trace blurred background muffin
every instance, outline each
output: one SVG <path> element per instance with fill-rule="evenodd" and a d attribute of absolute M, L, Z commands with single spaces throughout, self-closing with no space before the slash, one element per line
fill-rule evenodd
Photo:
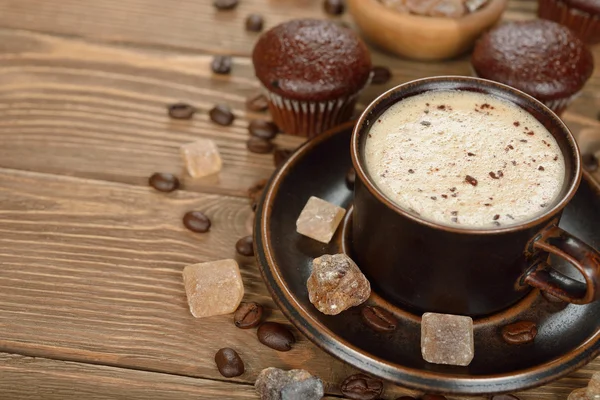
<path fill-rule="evenodd" d="M 587 44 L 595 44 L 600 42 L 600 0 L 538 0 L 538 17 L 557 22 L 568 27 L 572 30 Z"/>
<path fill-rule="evenodd" d="M 593 72 L 594 64 L 593 56 L 588 48 L 571 30 L 555 22 L 544 20 L 533 20 L 531 21 L 506 23 L 483 35 L 476 45 L 471 60 L 473 69 L 477 76 L 509 85 L 527 93 L 544 103 L 559 115 L 580 91 Z"/>
<path fill-rule="evenodd" d="M 359 92 L 368 84 L 372 68 L 370 53 L 361 39 L 352 31 L 329 21 L 308 19 L 294 20 L 278 25 L 261 36 L 254 48 L 252 58 L 256 75 L 264 87 L 269 101 L 269 107 L 273 120 L 285 133 L 311 137 L 350 119 L 353 113 Z"/>

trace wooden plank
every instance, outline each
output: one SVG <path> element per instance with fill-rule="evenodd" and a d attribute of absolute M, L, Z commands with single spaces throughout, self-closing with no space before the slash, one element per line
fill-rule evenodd
<path fill-rule="evenodd" d="M 236 257 L 234 246 L 237 239 L 250 233 L 249 221 L 252 215 L 246 199 L 179 191 L 165 195 L 149 188 L 10 170 L 0 170 L 0 350 L 5 352 L 109 365 L 215 379 L 222 378 L 214 366 L 214 354 L 221 347 L 233 347 L 245 361 L 247 372 L 235 382 L 253 382 L 260 370 L 270 366 L 285 368 L 305 368 L 321 376 L 331 388 L 353 370 L 349 367 L 332 359 L 295 331 L 298 341 L 291 352 L 279 353 L 260 344 L 253 329 L 241 330 L 234 326 L 230 315 L 195 320 L 189 312 L 181 277 L 184 265 L 211 260 Z M 268 295 L 253 259 L 239 258 L 246 291 L 245 300 L 260 301 L 271 311 L 269 319 L 287 323 Z M 209 234 L 198 234 L 187 231 L 181 224 L 182 214 L 193 209 L 203 210 L 214 223 Z"/>
<path fill-rule="evenodd" d="M 138 400 L 158 399 L 165 400 L 205 400 L 228 399 L 259 399 L 252 386 L 227 382 L 193 378 L 157 373 L 39 358 L 34 358 L 11 354 L 0 353 L 0 398 L 14 400 L 109 400 L 119 399 Z M 327 396 L 323 400 L 332 400 L 335 398 Z"/>
<path fill-rule="evenodd" d="M 32 33 L 0 30 L 0 167 L 35 171 L 145 185 L 150 174 L 159 171 L 176 173 L 183 178 L 183 184 L 188 190 L 240 195 L 256 180 L 268 177 L 273 169 L 272 156 L 248 153 L 245 146 L 248 120 L 262 116 L 245 111 L 244 100 L 259 89 L 247 58 L 236 58 L 233 76 L 213 76 L 209 69 L 210 57 L 179 54 L 159 51 L 143 51 L 96 44 Z M 198 179 L 188 179 L 182 168 L 178 147 L 199 137 L 213 138 L 220 147 L 224 160 L 224 169 L 219 175 Z M 463 59 L 440 64 L 424 64 L 387 58 L 394 71 L 394 79 L 386 85 L 369 87 L 364 93 L 362 107 L 386 89 L 408 80 L 439 74 L 469 74 L 468 63 Z M 595 115 L 600 106 L 600 77 L 596 76 L 565 118 L 577 130 L 582 126 L 599 126 Z M 187 101 L 199 107 L 200 111 L 192 121 L 172 121 L 166 116 L 165 105 L 179 100 Z M 215 103 L 227 103 L 234 109 L 237 119 L 232 127 L 220 127 L 209 121 L 207 112 Z M 303 140 L 281 134 L 276 142 L 282 147 L 295 149 Z"/>

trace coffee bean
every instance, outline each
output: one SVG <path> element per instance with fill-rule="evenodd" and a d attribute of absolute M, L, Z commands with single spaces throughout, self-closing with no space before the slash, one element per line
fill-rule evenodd
<path fill-rule="evenodd" d="M 345 179 L 347 187 L 351 190 L 355 189 L 354 188 L 356 177 L 356 172 L 354 168 L 353 167 L 349 167 L 351 168 L 347 171 Z"/>
<path fill-rule="evenodd" d="M 238 353 L 234 350 L 230 348 L 221 348 L 215 355 L 215 362 L 219 371 L 221 375 L 227 378 L 236 377 L 241 375 L 245 372 L 244 364 Z"/>
<path fill-rule="evenodd" d="M 246 101 L 246 107 L 249 111 L 260 112 L 266 111 L 268 108 L 268 101 L 267 97 L 263 94 L 259 94 L 252 97 L 249 97 Z"/>
<path fill-rule="evenodd" d="M 549 302 L 552 303 L 563 303 L 565 302 L 561 299 L 545 291 L 541 291 L 542 296 Z"/>
<path fill-rule="evenodd" d="M 177 119 L 191 119 L 197 110 L 196 108 L 188 104 L 184 103 L 176 103 L 168 106 L 168 114 L 170 118 Z"/>
<path fill-rule="evenodd" d="M 491 398 L 491 400 L 520 400 L 518 397 L 510 394 L 501 394 L 499 395 L 493 395 Z"/>
<path fill-rule="evenodd" d="M 274 164 L 277 168 L 281 166 L 294 152 L 293 150 L 285 149 L 276 149 L 274 153 Z"/>
<path fill-rule="evenodd" d="M 178 178 L 174 175 L 169 173 L 154 173 L 148 180 L 150 186 L 159 191 L 164 192 L 171 192 L 179 188 L 179 182 Z"/>
<path fill-rule="evenodd" d="M 249 188 L 247 192 L 250 199 L 250 204 L 253 211 L 255 211 L 259 200 L 265 187 L 266 187 L 267 181 L 268 180 L 264 179 L 257 182 L 251 187 Z"/>
<path fill-rule="evenodd" d="M 395 330 L 397 326 L 398 322 L 396 318 L 391 313 L 384 309 L 379 307 L 370 306 L 366 306 L 361 309 L 361 316 L 364 323 L 368 326 L 376 331 L 381 332 L 391 332 Z"/>
<path fill-rule="evenodd" d="M 388 82 L 391 78 L 392 76 L 391 70 L 389 68 L 382 66 L 377 66 L 373 67 L 372 72 L 373 73 L 371 83 L 377 85 L 384 84 Z"/>
<path fill-rule="evenodd" d="M 292 346 L 295 342 L 295 339 L 291 331 L 285 326 L 281 324 L 273 322 L 265 322 L 258 328 L 257 333 L 258 340 L 263 344 L 275 350 L 284 352 L 291 350 Z"/>
<path fill-rule="evenodd" d="M 534 340 L 537 334 L 537 327 L 535 323 L 528 321 L 521 321 L 506 326 L 502 328 L 502 334 L 503 338 L 508 344 L 512 344 L 514 345 L 530 343 Z"/>
<path fill-rule="evenodd" d="M 211 221 L 206 215 L 199 211 L 190 211 L 185 214 L 183 218 L 183 223 L 186 228 L 193 232 L 202 233 L 206 232 L 210 229 L 211 225 Z"/>
<path fill-rule="evenodd" d="M 274 139 L 279 131 L 279 128 L 273 123 L 268 121 L 262 120 L 254 120 L 250 122 L 248 128 L 249 132 L 252 136 L 267 140 L 271 140 Z"/>
<path fill-rule="evenodd" d="M 214 7 L 218 9 L 219 10 L 229 10 L 233 9 L 237 7 L 239 3 L 239 0 L 214 0 L 213 3 Z"/>
<path fill-rule="evenodd" d="M 421 400 L 447 400 L 447 398 L 446 397 L 441 395 L 426 394 L 421 397 Z"/>
<path fill-rule="evenodd" d="M 582 157 L 582 161 L 583 167 L 587 170 L 591 172 L 594 172 L 598 170 L 600 162 L 599 161 L 595 156 L 594 154 L 588 154 L 583 154 Z"/>
<path fill-rule="evenodd" d="M 251 236 L 247 236 L 238 240 L 235 247 L 236 247 L 236 251 L 241 255 L 246 256 L 254 256 L 253 241 L 253 237 Z"/>
<path fill-rule="evenodd" d="M 359 400 L 370 400 L 375 399 L 380 396 L 383 390 L 383 381 L 376 378 L 372 378 L 363 374 L 354 374 L 345 379 L 341 386 L 341 391 L 343 395 L 350 399 Z"/>
<path fill-rule="evenodd" d="M 247 16 L 245 23 L 246 30 L 252 32 L 259 32 L 263 30 L 264 22 L 264 20 L 262 16 L 258 14 L 251 14 Z"/>
<path fill-rule="evenodd" d="M 229 56 L 215 56 L 211 64 L 212 71 L 216 74 L 228 74 L 231 72 L 232 62 L 232 58 Z"/>
<path fill-rule="evenodd" d="M 258 326 L 261 320 L 263 313 L 263 307 L 259 304 L 255 302 L 242 302 L 234 314 L 234 322 L 235 326 L 241 329 L 249 329 Z"/>
<path fill-rule="evenodd" d="M 263 154 L 269 153 L 275 148 L 272 142 L 268 140 L 262 139 L 258 137 L 251 137 L 247 142 L 247 147 L 249 151 L 254 153 Z"/>
<path fill-rule="evenodd" d="M 228 126 L 232 124 L 234 120 L 234 115 L 231 110 L 227 105 L 220 104 L 213 107 L 209 112 L 209 116 L 211 120 L 215 123 L 222 126 Z"/>
<path fill-rule="evenodd" d="M 330 15 L 340 15 L 344 13 L 345 9 L 345 0 L 324 0 L 323 3 L 323 7 L 325 12 Z"/>

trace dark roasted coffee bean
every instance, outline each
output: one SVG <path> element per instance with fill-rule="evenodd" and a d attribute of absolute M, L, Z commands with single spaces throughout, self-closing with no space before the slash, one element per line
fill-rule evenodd
<path fill-rule="evenodd" d="M 565 303 L 563 300 L 545 291 L 542 291 L 541 293 L 542 295 L 548 302 L 553 303 Z"/>
<path fill-rule="evenodd" d="M 237 7 L 239 3 L 239 0 L 214 0 L 213 3 L 214 7 L 218 9 L 219 10 L 229 10 L 233 9 Z"/>
<path fill-rule="evenodd" d="M 235 326 L 241 329 L 249 329 L 258 326 L 261 320 L 263 313 L 263 307 L 259 304 L 255 302 L 242 302 L 234 314 L 234 322 Z"/>
<path fill-rule="evenodd" d="M 245 22 L 245 26 L 247 31 L 255 32 L 259 32 L 263 30 L 264 22 L 264 20 L 262 16 L 258 14 L 252 14 L 248 15 Z"/>
<path fill-rule="evenodd" d="M 257 333 L 258 340 L 263 344 L 275 350 L 284 352 L 291 350 L 292 346 L 295 342 L 295 339 L 291 331 L 285 326 L 281 324 L 273 322 L 265 322 L 258 328 Z"/>
<path fill-rule="evenodd" d="M 345 9 L 345 0 L 324 0 L 323 3 L 323 7 L 325 12 L 330 15 L 340 15 L 344 13 Z"/>
<path fill-rule="evenodd" d="M 376 85 L 388 83 L 387 82 L 391 79 L 392 75 L 391 71 L 389 68 L 382 66 L 377 66 L 373 67 L 372 72 L 373 73 L 371 83 Z"/>
<path fill-rule="evenodd" d="M 421 400 L 447 400 L 447 398 L 446 397 L 441 395 L 426 394 L 421 397 Z"/>
<path fill-rule="evenodd" d="M 491 398 L 491 400 L 520 400 L 518 397 L 510 394 L 500 394 L 498 395 L 493 395 Z"/>
<path fill-rule="evenodd" d="M 232 58 L 229 56 L 215 56 L 211 64 L 212 71 L 216 74 L 228 74 L 231 72 L 232 62 Z"/>
<path fill-rule="evenodd" d="M 379 307 L 370 306 L 366 306 L 361 309 L 361 316 L 364 323 L 371 328 L 379 332 L 391 332 L 395 330 L 397 326 L 398 322 L 396 318 L 391 313 L 384 309 Z"/>
<path fill-rule="evenodd" d="M 245 256 L 253 256 L 254 254 L 253 243 L 253 237 L 251 236 L 247 236 L 238 240 L 235 247 L 238 254 Z"/>
<path fill-rule="evenodd" d="M 185 214 L 183 218 L 183 223 L 186 228 L 193 232 L 202 233 L 206 232 L 210 229 L 211 225 L 211 221 L 206 215 L 199 211 L 190 211 Z"/>
<path fill-rule="evenodd" d="M 267 140 L 270 140 L 276 137 L 277 133 L 279 132 L 279 128 L 272 122 L 267 121 L 263 120 L 254 120 L 250 122 L 248 128 L 249 132 L 252 136 Z"/>
<path fill-rule="evenodd" d="M 270 153 L 275 148 L 272 142 L 268 140 L 262 139 L 258 137 L 251 137 L 247 142 L 247 147 L 249 151 L 254 153 L 263 154 Z"/>
<path fill-rule="evenodd" d="M 177 119 L 191 119 L 197 110 L 196 108 L 188 104 L 184 103 L 176 103 L 168 106 L 168 114 L 170 118 Z"/>
<path fill-rule="evenodd" d="M 594 172 L 598 170 L 600 162 L 595 156 L 594 154 L 583 154 L 582 157 L 582 161 L 583 167 L 587 170 L 591 172 Z"/>
<path fill-rule="evenodd" d="M 346 174 L 345 180 L 347 187 L 351 190 L 355 189 L 354 188 L 356 177 L 356 172 L 354 168 L 350 167 Z"/>
<path fill-rule="evenodd" d="M 245 372 L 244 364 L 238 353 L 234 350 L 230 348 L 221 348 L 215 355 L 215 362 L 219 371 L 221 375 L 227 378 L 236 377 L 241 375 Z"/>
<path fill-rule="evenodd" d="M 285 149 L 276 149 L 274 153 L 274 163 L 275 167 L 280 167 L 294 152 L 293 150 Z"/>
<path fill-rule="evenodd" d="M 506 343 L 515 345 L 522 344 L 531 343 L 535 338 L 537 334 L 537 326 L 534 322 L 526 321 L 521 321 L 506 326 L 502 328 L 502 336 Z"/>
<path fill-rule="evenodd" d="M 231 125 L 233 122 L 235 117 L 231 110 L 227 105 L 220 104 L 213 107 L 209 112 L 209 116 L 212 121 L 218 125 L 227 126 Z"/>
<path fill-rule="evenodd" d="M 179 188 L 179 182 L 178 178 L 174 175 L 169 173 L 154 173 L 149 179 L 149 185 L 155 189 L 162 192 L 171 192 Z"/>
<path fill-rule="evenodd" d="M 376 378 L 372 378 L 363 374 L 356 374 L 348 377 L 342 384 L 340 389 L 343 395 L 350 399 L 359 400 L 370 400 L 375 399 L 380 396 L 383 390 L 383 381 Z"/>
<path fill-rule="evenodd" d="M 268 101 L 267 97 L 263 94 L 259 94 L 252 97 L 249 97 L 246 101 L 246 108 L 250 111 L 259 112 L 266 111 L 268 108 Z"/>

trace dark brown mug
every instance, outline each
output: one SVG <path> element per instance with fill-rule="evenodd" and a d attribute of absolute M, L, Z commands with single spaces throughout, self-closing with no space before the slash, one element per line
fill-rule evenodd
<path fill-rule="evenodd" d="M 352 229 L 353 256 L 377 292 L 385 298 L 414 312 L 434 312 L 475 316 L 487 315 L 509 307 L 524 297 L 534 286 L 570 303 L 583 304 L 597 300 L 600 295 L 600 253 L 557 226 L 563 210 L 573 197 L 581 180 L 581 160 L 575 140 L 563 122 L 540 102 L 518 90 L 495 82 L 469 77 L 433 77 L 410 82 L 391 89 L 372 102 L 361 116 L 353 132 L 351 152 L 356 175 Z M 556 139 L 565 158 L 566 176 L 558 201 L 543 214 L 530 221 L 518 225 L 489 229 L 466 229 L 437 224 L 406 211 L 392 202 L 374 184 L 365 168 L 364 153 L 365 139 L 373 122 L 394 103 L 411 96 L 434 90 L 467 90 L 492 95 L 516 104 L 540 121 Z M 584 278 L 584 282 L 572 279 L 553 269 L 548 263 L 550 253 L 560 257 L 572 264 Z"/>

